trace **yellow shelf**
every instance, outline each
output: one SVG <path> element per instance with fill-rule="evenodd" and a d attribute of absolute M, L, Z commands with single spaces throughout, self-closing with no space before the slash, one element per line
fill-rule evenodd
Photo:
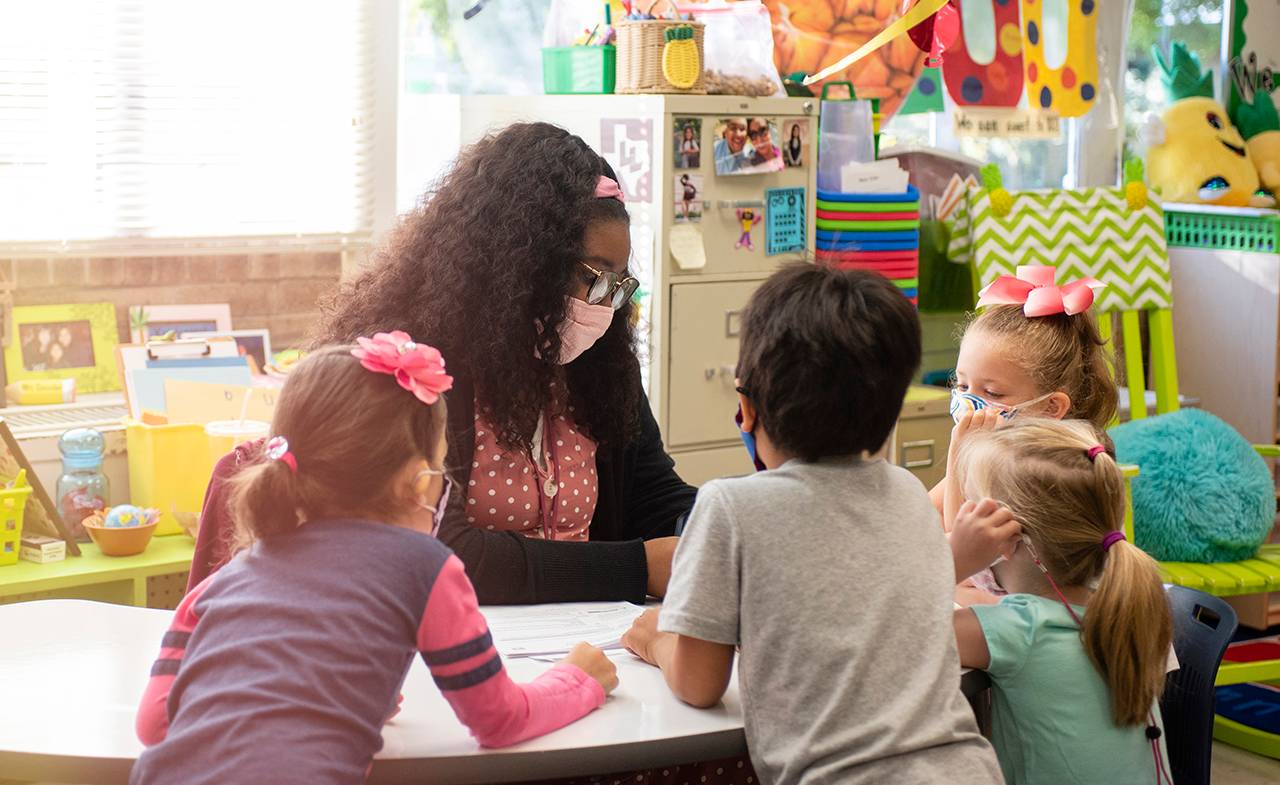
<path fill-rule="evenodd" d="M 16 564 L 0 567 L 0 603 L 23 599 L 20 595 L 34 594 L 94 599 L 141 606 L 147 605 L 147 579 L 156 576 L 181 574 L 188 571 L 194 551 L 194 540 L 183 534 L 153 537 L 144 553 L 129 557 L 112 557 L 103 555 L 94 543 L 80 543 L 81 557 L 69 556 L 63 561 L 47 564 L 20 561 Z"/>

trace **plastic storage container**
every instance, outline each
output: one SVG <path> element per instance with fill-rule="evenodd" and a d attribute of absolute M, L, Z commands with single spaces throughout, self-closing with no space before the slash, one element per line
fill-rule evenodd
<path fill-rule="evenodd" d="M 1163 207 L 1165 212 L 1165 228 L 1168 245 L 1209 249 L 1275 253 L 1280 252 L 1280 212 L 1251 208 L 1227 208 L 1211 206 L 1165 203 Z"/>
<path fill-rule="evenodd" d="M 25 470 L 21 470 L 15 479 L 12 488 L 0 490 L 0 566 L 14 564 L 19 560 L 24 515 L 26 502 L 33 490 L 27 481 Z"/>
<path fill-rule="evenodd" d="M 600 46 L 575 46 L 546 48 L 542 49 L 542 58 L 544 94 L 610 94 L 614 92 L 616 77 L 616 48 L 612 45 Z"/>
<path fill-rule="evenodd" d="M 131 503 L 139 507 L 159 509 L 161 515 L 156 531 L 157 536 L 180 533 L 184 530 L 173 513 L 197 513 L 202 509 L 205 492 L 212 472 L 208 440 L 203 425 L 151 425 L 130 420 L 126 425 L 126 433 Z"/>
<path fill-rule="evenodd" d="M 874 148 L 873 109 L 869 101 L 823 101 L 820 107 L 817 188 L 838 193 L 841 189 L 841 168 L 850 163 L 869 163 L 875 160 Z"/>
<path fill-rule="evenodd" d="M 57 482 L 56 493 L 58 511 L 72 536 L 81 541 L 88 541 L 89 536 L 83 526 L 84 519 L 107 508 L 110 496 L 109 482 L 102 470 L 105 441 L 101 433 L 93 428 L 77 428 L 65 432 L 59 439 L 58 446 L 63 459 L 63 471 Z"/>

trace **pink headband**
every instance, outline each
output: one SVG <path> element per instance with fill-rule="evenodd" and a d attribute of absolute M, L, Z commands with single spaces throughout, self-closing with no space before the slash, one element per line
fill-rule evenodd
<path fill-rule="evenodd" d="M 625 204 L 625 200 L 624 195 L 618 183 L 614 180 L 605 176 L 599 176 L 594 194 L 595 198 L 612 198 L 617 200 L 621 203 Z"/>
<path fill-rule="evenodd" d="M 1094 290 L 1102 288 L 1105 284 L 1092 278 L 1084 278 L 1059 286 L 1054 283 L 1056 268 L 1051 266 L 1028 265 L 1018 267 L 1016 276 L 1003 275 L 980 291 L 977 307 L 992 305 L 1022 305 L 1025 316 L 1032 318 L 1063 313 L 1073 315 L 1087 311 L 1094 302 Z"/>
<path fill-rule="evenodd" d="M 364 368 L 373 372 L 391 375 L 402 388 L 413 393 L 420 401 L 428 405 L 436 403 L 440 395 L 452 388 L 453 378 L 445 373 L 445 364 L 441 353 L 432 346 L 415 343 L 408 334 L 402 331 L 394 331 L 390 333 L 377 333 L 371 338 L 360 337 L 356 339 L 358 347 L 351 350 L 351 354 L 359 360 Z"/>

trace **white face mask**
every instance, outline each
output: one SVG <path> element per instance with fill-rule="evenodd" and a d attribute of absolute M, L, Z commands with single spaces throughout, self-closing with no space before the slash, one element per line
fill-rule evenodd
<path fill-rule="evenodd" d="M 610 327 L 615 311 L 609 304 L 592 305 L 573 297 L 566 297 L 567 308 L 564 321 L 559 328 L 561 343 L 559 355 L 559 364 L 567 364 L 572 362 L 601 338 Z"/>
<path fill-rule="evenodd" d="M 963 416 L 967 413 L 989 408 L 998 412 L 1003 419 L 1007 420 L 1030 407 L 1046 400 L 1055 393 L 1050 392 L 1014 406 L 1010 406 L 986 400 L 971 392 L 962 392 L 953 388 L 951 392 L 950 412 L 954 421 L 958 423 Z"/>

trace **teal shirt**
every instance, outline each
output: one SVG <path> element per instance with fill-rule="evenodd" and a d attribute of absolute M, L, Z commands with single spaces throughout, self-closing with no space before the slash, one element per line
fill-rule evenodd
<path fill-rule="evenodd" d="M 1060 601 L 1024 594 L 1007 595 L 998 605 L 972 606 L 983 631 L 992 658 L 988 670 L 993 683 L 993 741 L 1007 785 L 1155 785 L 1155 760 L 1143 726 L 1120 728 L 1111 719 L 1109 689 L 1082 646 L 1078 627 Z M 1082 619 L 1087 609 L 1078 605 L 1073 608 Z M 1158 707 L 1153 708 L 1156 723 L 1161 723 Z"/>

